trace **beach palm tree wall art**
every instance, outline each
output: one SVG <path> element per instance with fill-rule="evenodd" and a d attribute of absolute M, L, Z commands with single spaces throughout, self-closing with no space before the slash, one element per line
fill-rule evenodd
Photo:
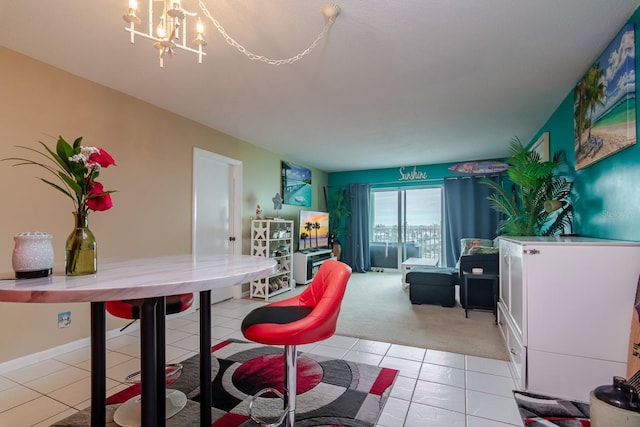
<path fill-rule="evenodd" d="M 301 206 L 311 206 L 312 194 L 312 172 L 311 170 L 289 162 L 281 161 L 281 186 L 283 201 L 284 204 Z"/>
<path fill-rule="evenodd" d="M 613 41 L 579 81 L 574 90 L 574 125 L 576 169 L 581 169 L 636 143 L 635 57 L 634 27 L 630 23 L 621 30 Z"/>

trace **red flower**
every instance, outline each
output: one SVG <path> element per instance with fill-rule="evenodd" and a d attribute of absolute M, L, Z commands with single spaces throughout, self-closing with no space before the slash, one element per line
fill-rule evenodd
<path fill-rule="evenodd" d="M 110 165 L 116 165 L 115 160 L 106 151 L 101 148 L 98 148 L 98 153 L 94 153 L 90 155 L 89 160 L 90 162 L 97 163 L 102 167 L 106 168 Z"/>
<path fill-rule="evenodd" d="M 104 189 L 102 184 L 96 181 L 94 181 L 92 186 L 88 193 L 88 198 L 86 204 L 88 208 L 94 211 L 104 211 L 110 209 L 112 206 L 112 201 L 109 193 L 104 193 Z"/>

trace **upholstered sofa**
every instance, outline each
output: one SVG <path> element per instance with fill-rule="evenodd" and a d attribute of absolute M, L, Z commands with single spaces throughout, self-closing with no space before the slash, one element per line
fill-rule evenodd
<path fill-rule="evenodd" d="M 372 267 L 393 268 L 400 268 L 397 261 L 398 257 L 398 247 L 397 243 L 385 242 L 370 242 L 370 259 Z M 421 250 L 419 245 L 415 242 L 407 242 L 403 244 L 406 250 L 406 257 L 408 258 L 421 256 Z"/>

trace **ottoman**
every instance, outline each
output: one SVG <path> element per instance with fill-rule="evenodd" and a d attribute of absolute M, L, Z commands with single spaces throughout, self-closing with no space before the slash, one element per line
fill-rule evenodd
<path fill-rule="evenodd" d="M 457 269 L 451 268 L 415 267 L 410 270 L 406 275 L 406 281 L 409 286 L 409 296 L 412 304 L 440 304 L 444 307 L 452 307 L 456 305 L 455 296 L 455 284 L 457 277 Z"/>

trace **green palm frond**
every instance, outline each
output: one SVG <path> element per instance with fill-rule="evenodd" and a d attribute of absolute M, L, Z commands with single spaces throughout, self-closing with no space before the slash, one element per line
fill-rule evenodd
<path fill-rule="evenodd" d="M 569 215 L 572 210 L 570 205 L 566 203 L 559 213 L 549 213 L 544 210 L 544 203 L 548 200 L 566 201 L 571 193 L 573 184 L 564 177 L 554 176 L 554 170 L 567 159 L 563 151 L 555 152 L 551 161 L 541 161 L 539 154 L 534 151 L 527 151 L 519 139 L 515 136 L 510 143 L 510 156 L 504 161 L 511 166 L 506 173 L 515 187 L 515 194 L 510 193 L 492 180 L 485 178 L 482 182 L 490 186 L 494 192 L 487 198 L 491 208 L 503 214 L 505 218 L 499 225 L 498 231 L 508 235 L 516 236 L 539 235 L 553 235 L 563 230 L 567 226 L 571 224 Z M 548 225 L 551 217 L 553 221 Z"/>

